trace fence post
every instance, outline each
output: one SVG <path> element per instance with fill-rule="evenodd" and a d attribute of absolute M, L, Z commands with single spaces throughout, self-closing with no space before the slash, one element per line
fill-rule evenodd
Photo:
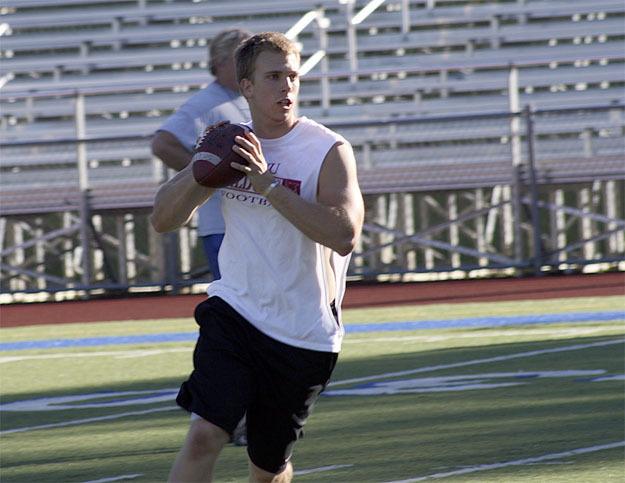
<path fill-rule="evenodd" d="M 518 82 L 518 68 L 511 64 L 508 77 L 508 98 L 509 110 L 511 114 L 510 121 L 510 135 L 512 162 L 514 166 L 522 164 L 521 147 L 521 141 L 520 126 L 521 120 L 519 115 L 516 114 L 520 112 L 520 102 Z"/>
<path fill-rule="evenodd" d="M 354 0 L 340 0 L 345 6 L 346 20 L 348 51 L 348 57 L 350 69 L 350 83 L 354 84 L 357 82 L 358 78 L 357 72 L 358 68 L 357 45 L 356 32 L 356 28 L 352 21 L 354 14 Z"/>
<path fill-rule="evenodd" d="M 524 107 L 524 115 L 526 123 L 526 131 L 528 155 L 527 169 L 530 192 L 530 211 L 533 239 L 533 254 L 532 263 L 535 276 L 541 275 L 542 257 L 542 249 L 540 221 L 538 203 L 538 188 L 536 179 L 535 164 L 535 153 L 533 123 L 533 114 L 529 105 Z"/>
<path fill-rule="evenodd" d="M 179 265 L 179 256 L 180 246 L 178 232 L 171 232 L 164 234 L 163 239 L 165 258 L 165 285 L 167 284 L 171 285 L 173 293 L 178 293 L 180 288 L 179 272 L 180 274 Z"/>
<path fill-rule="evenodd" d="M 87 287 L 91 285 L 92 275 L 91 241 L 89 220 L 91 216 L 90 204 L 88 191 L 81 191 L 80 198 L 80 214 L 81 224 L 80 229 L 81 257 L 82 272 L 81 281 L 83 286 Z"/>
<path fill-rule="evenodd" d="M 513 165 L 512 168 L 513 179 L 512 208 L 514 224 L 513 226 L 514 248 L 514 255 L 516 262 L 520 265 L 523 260 L 523 248 L 522 225 L 522 180 L 521 165 Z"/>
<path fill-rule="evenodd" d="M 92 274 L 92 268 L 91 245 L 90 226 L 91 222 L 90 193 L 86 145 L 84 141 L 86 134 L 86 122 L 84 101 L 84 95 L 76 91 L 75 98 L 75 125 L 77 142 L 76 147 L 77 163 L 79 178 L 80 202 L 80 217 L 81 221 L 80 232 L 80 241 L 82 250 L 81 257 L 82 274 L 81 279 L 82 285 L 86 287 L 91 286 Z"/>
<path fill-rule="evenodd" d="M 319 50 L 323 52 L 324 55 L 320 62 L 321 74 L 321 104 L 324 115 L 329 114 L 330 104 L 329 66 L 328 52 L 328 39 L 327 30 L 330 25 L 330 20 L 325 17 L 325 11 L 320 8 L 316 23 L 316 33 L 318 37 L 319 45 Z"/>
<path fill-rule="evenodd" d="M 404 40 L 408 40 L 410 33 L 411 26 L 410 13 L 410 9 L 409 0 L 402 0 L 402 6 L 401 4 L 402 12 L 402 32 Z"/>

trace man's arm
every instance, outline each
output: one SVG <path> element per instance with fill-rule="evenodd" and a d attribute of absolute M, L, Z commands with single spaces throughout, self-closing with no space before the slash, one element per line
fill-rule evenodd
<path fill-rule="evenodd" d="M 308 202 L 292 191 L 282 186 L 277 186 L 266 195 L 274 208 L 309 238 L 343 255 L 349 254 L 354 248 L 355 244 L 361 233 L 364 216 L 364 206 L 356 175 L 356 164 L 351 146 L 346 143 L 337 143 L 330 150 L 326 156 L 319 176 L 317 202 Z M 273 175 L 267 170 L 267 164 L 262 154 L 259 141 L 252 133 L 247 133 L 245 139 L 238 137 L 240 146 L 232 148 L 251 162 L 248 167 L 233 162 L 233 167 L 246 173 L 256 191 L 262 193 L 267 189 L 273 179 Z"/>
<path fill-rule="evenodd" d="M 212 195 L 215 190 L 201 186 L 194 180 L 191 163 L 161 186 L 156 195 L 150 221 L 155 230 L 160 233 L 174 230 L 185 224 L 190 218 L 197 207 L 202 204 Z"/>
<path fill-rule="evenodd" d="M 152 140 L 151 145 L 152 153 L 159 158 L 170 168 L 180 171 L 186 167 L 191 161 L 192 155 L 180 142 L 173 134 L 167 131 L 157 131 Z"/>

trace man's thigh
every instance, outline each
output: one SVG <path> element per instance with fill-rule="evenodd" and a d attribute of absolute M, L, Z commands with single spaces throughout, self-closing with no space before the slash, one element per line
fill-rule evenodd
<path fill-rule="evenodd" d="M 253 373 L 249 360 L 245 357 L 246 351 L 241 345 L 242 336 L 236 320 L 232 320 L 228 313 L 221 310 L 218 302 L 210 299 L 197 306 L 196 319 L 200 327 L 200 333 L 194 353 L 194 368 L 189 378 L 182 385 L 177 398 L 177 403 L 185 409 L 220 427 L 231 434 L 244 414 L 250 401 L 253 389 Z"/>
<path fill-rule="evenodd" d="M 257 385 L 254 397 L 248 408 L 247 419 L 248 453 L 252 462 L 261 469 L 273 473 L 278 473 L 284 469 L 291 456 L 294 444 L 302 435 L 304 426 L 316 400 L 327 384 L 337 360 L 337 354 L 299 349 L 274 341 L 269 344 L 278 348 L 273 350 L 265 346 L 259 345 L 267 356 L 255 366 Z"/>

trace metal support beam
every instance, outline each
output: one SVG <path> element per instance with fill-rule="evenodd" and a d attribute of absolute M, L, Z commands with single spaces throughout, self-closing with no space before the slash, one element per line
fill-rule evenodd
<path fill-rule="evenodd" d="M 402 33 L 405 40 L 409 39 L 410 30 L 411 32 L 410 8 L 410 4 L 409 0 L 402 0 L 401 6 L 402 16 Z"/>
<path fill-rule="evenodd" d="M 347 35 L 348 55 L 350 74 L 350 83 L 355 84 L 358 79 L 358 60 L 357 49 L 356 28 L 353 22 L 354 10 L 354 0 L 346 0 L 341 3 L 345 4 L 346 23 Z"/>
<path fill-rule="evenodd" d="M 532 263 L 534 270 L 534 275 L 538 276 L 541 275 L 542 259 L 542 248 L 540 220 L 538 206 L 538 186 L 536 181 L 535 162 L 534 140 L 533 121 L 532 113 L 530 107 L 526 106 L 524 113 L 527 131 L 526 132 L 528 153 L 527 166 L 529 181 L 530 185 L 529 187 L 531 204 L 530 206 L 532 229 L 533 253 Z"/>
<path fill-rule="evenodd" d="M 90 195 L 88 190 L 86 190 L 81 193 L 80 208 L 80 220 L 81 218 L 80 231 L 81 261 L 80 265 L 82 269 L 81 276 L 81 281 L 84 286 L 89 286 L 93 279 L 93 268 L 91 248 L 91 232 L 90 228 L 91 222 L 91 212 L 89 199 Z"/>

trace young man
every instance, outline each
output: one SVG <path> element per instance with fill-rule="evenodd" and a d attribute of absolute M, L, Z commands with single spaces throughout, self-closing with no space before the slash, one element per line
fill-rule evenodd
<path fill-rule="evenodd" d="M 170 473 L 170 481 L 210 481 L 217 457 L 243 413 L 247 411 L 248 454 L 250 461 L 250 482 L 290 482 L 294 471 L 290 461 L 293 447 L 320 392 L 325 388 L 336 362 L 343 334 L 340 313 L 349 256 L 362 229 L 364 210 L 356 175 L 356 164 L 351 146 L 345 139 L 325 127 L 295 113 L 299 84 L 299 51 L 283 34 L 270 32 L 253 36 L 239 47 L 235 55 L 240 90 L 250 105 L 253 132 L 238 138 L 234 148 L 249 164 L 233 163 L 233 167 L 244 172 L 247 177 L 235 185 L 219 190 L 227 230 L 220 254 L 223 278 L 209 285 L 209 298 L 194 311 L 201 330 L 194 354 L 194 370 L 179 392 L 177 403 L 193 414 L 189 433 Z M 196 183 L 189 166 L 158 190 L 151 222 L 157 231 L 174 230 L 186 222 L 196 208 L 215 192 Z"/>
<path fill-rule="evenodd" d="M 252 33 L 239 29 L 230 29 L 219 32 L 212 40 L 209 49 L 209 70 L 216 80 L 190 98 L 171 115 L 156 132 L 152 141 L 152 152 L 170 168 L 180 171 L 190 163 L 192 151 L 197 139 L 206 127 L 222 121 L 237 123 L 248 121 L 250 117 L 248 105 L 239 92 L 234 63 L 234 51 L 240 43 L 250 37 Z M 198 234 L 202 240 L 204 251 L 213 279 L 220 279 L 220 272 L 218 262 L 218 252 L 224 236 L 224 222 L 221 211 L 220 197 L 216 196 L 211 198 L 198 209 Z"/>

